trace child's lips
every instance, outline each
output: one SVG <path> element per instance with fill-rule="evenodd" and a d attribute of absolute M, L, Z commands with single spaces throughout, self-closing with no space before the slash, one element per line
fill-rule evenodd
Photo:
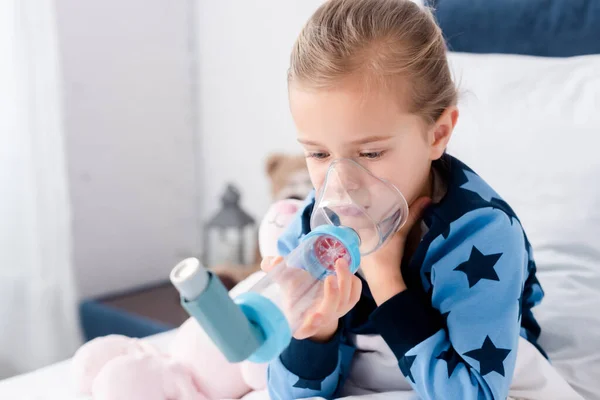
<path fill-rule="evenodd" d="M 363 215 L 363 211 L 360 207 L 356 206 L 342 206 L 336 209 L 336 210 L 340 215 L 348 217 L 358 217 L 362 215 Z"/>

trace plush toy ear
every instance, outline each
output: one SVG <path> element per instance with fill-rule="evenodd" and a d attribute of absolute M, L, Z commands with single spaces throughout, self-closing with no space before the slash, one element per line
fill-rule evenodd
<path fill-rule="evenodd" d="M 273 174 L 277 169 L 285 158 L 286 157 L 285 155 L 280 153 L 276 153 L 269 156 L 266 163 L 266 172 L 269 177 L 272 177 Z"/>

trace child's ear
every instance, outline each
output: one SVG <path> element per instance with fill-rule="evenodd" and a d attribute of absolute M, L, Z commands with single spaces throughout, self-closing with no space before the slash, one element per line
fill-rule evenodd
<path fill-rule="evenodd" d="M 438 119 L 432 129 L 431 141 L 431 152 L 430 156 L 431 160 L 438 160 L 445 152 L 453 131 L 458 119 L 459 113 L 457 106 L 451 106 L 446 109 Z"/>

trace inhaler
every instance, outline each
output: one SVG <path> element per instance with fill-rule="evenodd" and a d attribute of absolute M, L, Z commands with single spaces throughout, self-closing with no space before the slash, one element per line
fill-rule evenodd
<path fill-rule="evenodd" d="M 351 159 L 337 159 L 330 164 L 324 181 L 317 195 L 310 222 L 311 231 L 300 239 L 300 244 L 276 265 L 248 291 L 232 299 L 218 278 L 202 267 L 197 259 L 189 258 L 179 263 L 171 272 L 171 281 L 180 293 L 182 306 L 199 323 L 229 362 L 240 362 L 246 360 L 259 363 L 269 362 L 276 357 L 288 346 L 295 331 L 301 327 L 305 318 L 321 304 L 324 292 L 324 278 L 335 274 L 334 265 L 338 259 L 344 258 L 352 273 L 357 273 L 362 256 L 370 254 L 380 248 L 386 240 L 400 229 L 408 217 L 408 205 L 400 191 L 392 184 L 375 176 L 367 169 Z"/>

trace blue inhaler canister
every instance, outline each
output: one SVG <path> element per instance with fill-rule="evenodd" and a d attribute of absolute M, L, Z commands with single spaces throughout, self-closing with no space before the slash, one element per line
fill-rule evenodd
<path fill-rule="evenodd" d="M 239 362 L 247 359 L 254 353 L 264 340 L 263 334 L 260 328 L 252 324 L 238 305 L 233 302 L 229 295 L 227 290 L 216 276 L 204 268 L 196 258 L 188 258 L 175 266 L 170 275 L 171 281 L 180 293 L 182 306 L 191 316 L 195 318 L 215 344 L 230 362 Z"/>

